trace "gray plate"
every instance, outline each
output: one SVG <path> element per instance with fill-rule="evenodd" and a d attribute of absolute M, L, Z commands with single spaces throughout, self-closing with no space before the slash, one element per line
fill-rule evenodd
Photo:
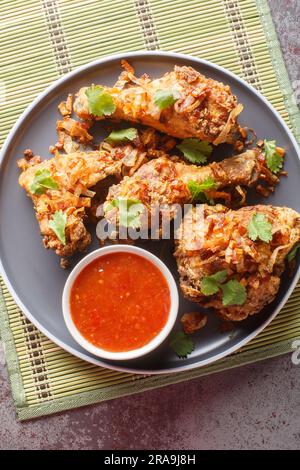
<path fill-rule="evenodd" d="M 19 172 L 16 166 L 17 159 L 21 157 L 24 149 L 30 148 L 36 153 L 49 158 L 49 145 L 56 142 L 56 121 L 58 117 L 57 105 L 70 92 L 74 92 L 82 86 L 92 83 L 112 85 L 120 73 L 120 60 L 126 57 L 135 68 L 137 75 L 147 72 L 153 77 L 159 76 L 173 68 L 174 64 L 192 66 L 206 75 L 229 84 L 233 92 L 245 106 L 239 122 L 256 130 L 258 138 L 276 139 L 278 143 L 287 150 L 285 168 L 289 173 L 288 179 L 283 178 L 274 195 L 269 196 L 267 203 L 282 206 L 286 205 L 300 211 L 299 185 L 300 177 L 299 150 L 294 138 L 279 115 L 263 97 L 243 81 L 226 70 L 206 61 L 182 55 L 162 52 L 142 52 L 109 57 L 84 66 L 58 80 L 40 95 L 24 113 L 13 128 L 2 150 L 0 181 L 0 249 L 3 275 L 15 300 L 28 318 L 46 335 L 56 343 L 76 356 L 99 365 L 125 371 L 148 373 L 177 372 L 207 364 L 227 355 L 245 344 L 262 330 L 275 316 L 287 300 L 299 276 L 299 269 L 293 278 L 284 275 L 281 287 L 275 301 L 258 315 L 239 324 L 232 333 L 219 332 L 219 322 L 214 314 L 209 315 L 208 326 L 195 335 L 196 348 L 187 359 L 178 359 L 165 343 L 154 353 L 142 359 L 119 363 L 99 360 L 85 351 L 72 339 L 64 323 L 61 308 L 61 295 L 68 272 L 61 269 L 56 255 L 43 248 L 31 201 L 17 183 Z M 163 259 L 178 278 L 171 244 L 166 244 Z M 197 305 L 180 298 L 180 312 L 196 311 Z M 160 243 L 144 243 L 140 245 L 160 255 L 161 249 Z M 218 148 L 216 157 L 228 156 L 228 149 Z M 102 126 L 98 126 L 98 140 L 107 135 Z M 267 202 L 253 195 L 252 203 Z M 99 246 L 95 236 L 90 251 Z"/>

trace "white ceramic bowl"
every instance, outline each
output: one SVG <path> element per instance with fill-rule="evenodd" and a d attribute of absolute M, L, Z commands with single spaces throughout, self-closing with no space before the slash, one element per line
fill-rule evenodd
<path fill-rule="evenodd" d="M 98 249 L 84 257 L 74 268 L 67 279 L 64 289 L 62 299 L 62 305 L 64 320 L 69 331 L 73 337 L 83 348 L 96 356 L 106 359 L 113 360 L 125 360 L 137 358 L 145 355 L 157 348 L 166 338 L 172 329 L 176 320 L 178 312 L 179 299 L 177 286 L 171 273 L 164 263 L 157 257 L 151 253 L 143 249 L 134 246 L 120 245 L 113 245 Z M 90 343 L 79 331 L 73 321 L 70 309 L 70 295 L 72 286 L 79 273 L 89 264 L 96 259 L 114 252 L 124 252 L 136 254 L 146 259 L 151 262 L 158 268 L 165 278 L 169 287 L 171 303 L 168 319 L 165 325 L 158 335 L 153 338 L 149 343 L 140 348 L 123 352 L 113 352 L 102 349 Z"/>

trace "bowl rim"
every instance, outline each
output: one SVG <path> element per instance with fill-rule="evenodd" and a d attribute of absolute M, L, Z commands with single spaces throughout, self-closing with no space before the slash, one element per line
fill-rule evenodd
<path fill-rule="evenodd" d="M 9 133 L 0 151 L 0 171 L 3 166 L 5 156 L 13 142 L 19 130 L 26 122 L 27 118 L 36 107 L 38 105 L 58 87 L 66 82 L 70 79 L 93 67 L 98 67 L 115 60 L 129 59 L 141 59 L 153 56 L 163 59 L 165 57 L 187 61 L 194 66 L 207 66 L 219 71 L 235 80 L 238 83 L 249 90 L 257 97 L 261 100 L 268 109 L 274 115 L 289 137 L 298 155 L 300 161 L 300 151 L 299 146 L 292 132 L 277 110 L 271 104 L 265 96 L 242 78 L 224 67 L 216 64 L 206 59 L 187 54 L 161 50 L 157 51 L 138 50 L 131 52 L 124 52 L 106 55 L 99 59 L 89 62 L 78 67 L 54 81 L 39 94 L 28 106 L 16 121 Z M 18 306 L 29 320 L 45 335 L 58 346 L 77 357 L 90 363 L 107 368 L 122 372 L 152 375 L 167 374 L 174 374 L 206 366 L 226 357 L 243 347 L 267 327 L 280 311 L 287 301 L 295 287 L 300 277 L 300 262 L 298 265 L 290 286 L 286 291 L 278 305 L 264 323 L 257 328 L 249 335 L 225 351 L 214 355 L 199 362 L 195 362 L 171 368 L 151 369 L 142 367 L 137 368 L 130 366 L 105 362 L 78 350 L 64 341 L 58 338 L 34 316 L 20 298 L 4 268 L 0 252 L 0 273 L 7 287 L 9 292 Z"/>
<path fill-rule="evenodd" d="M 68 330 L 77 343 L 89 352 L 100 358 L 120 361 L 134 359 L 141 357 L 151 352 L 160 346 L 166 339 L 170 333 L 177 319 L 179 306 L 179 297 L 177 285 L 171 272 L 168 268 L 165 263 L 152 253 L 139 247 L 128 245 L 116 244 L 97 249 L 87 255 L 76 264 L 70 273 L 65 283 L 62 296 L 62 306 L 63 316 Z M 170 307 L 167 322 L 156 336 L 142 347 L 122 352 L 115 352 L 106 350 L 96 346 L 87 340 L 80 332 L 73 320 L 70 305 L 70 295 L 73 284 L 84 268 L 91 264 L 93 261 L 111 253 L 131 253 L 139 256 L 149 261 L 158 268 L 160 272 L 164 277 L 168 285 L 170 294 Z"/>

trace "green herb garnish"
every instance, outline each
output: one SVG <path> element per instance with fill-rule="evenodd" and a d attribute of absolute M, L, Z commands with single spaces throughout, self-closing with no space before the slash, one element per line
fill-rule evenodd
<path fill-rule="evenodd" d="M 170 346 L 180 359 L 181 358 L 186 358 L 194 349 L 194 344 L 191 338 L 182 331 L 178 331 L 176 332 L 172 332 L 170 336 Z"/>
<path fill-rule="evenodd" d="M 214 203 L 213 199 L 209 198 L 206 193 L 206 191 L 213 190 L 217 189 L 217 185 L 215 181 L 212 177 L 207 177 L 203 182 L 199 183 L 195 181 L 191 180 L 188 182 L 187 186 L 190 192 L 192 197 L 192 201 L 198 201 L 204 203 L 208 202 L 206 203 L 214 204 Z"/>
<path fill-rule="evenodd" d="M 112 131 L 109 135 L 105 140 L 107 142 L 111 144 L 113 144 L 118 143 L 116 144 L 125 143 L 131 140 L 131 142 L 138 137 L 138 133 L 137 129 L 133 128 L 127 128 L 129 129 L 124 129 Z"/>
<path fill-rule="evenodd" d="M 290 251 L 287 256 L 288 263 L 289 262 L 291 262 L 296 256 L 297 252 L 300 247 L 300 243 L 296 243 L 298 244 L 295 244 L 293 248 Z"/>
<path fill-rule="evenodd" d="M 225 284 L 220 286 L 220 287 L 222 291 L 222 302 L 224 306 L 239 305 L 243 305 L 245 302 L 247 297 L 247 293 L 245 288 L 241 283 L 236 280 L 230 280 Z"/>
<path fill-rule="evenodd" d="M 169 89 L 162 89 L 157 91 L 154 97 L 154 101 L 160 110 L 163 110 L 169 107 L 175 103 L 180 97 L 180 95 L 177 90 Z"/>
<path fill-rule="evenodd" d="M 93 85 L 87 89 L 85 93 L 88 99 L 88 106 L 89 112 L 95 116 L 108 116 L 114 113 L 116 109 L 116 105 L 115 105 L 112 97 L 105 89 L 97 85 Z"/>
<path fill-rule="evenodd" d="M 187 138 L 182 141 L 177 147 L 184 155 L 187 160 L 193 163 L 206 163 L 207 159 L 212 153 L 212 146 L 209 142 L 201 141 L 196 138 Z"/>
<path fill-rule="evenodd" d="M 121 226 L 126 227 L 136 228 L 140 228 L 141 224 L 141 220 L 140 217 L 143 211 L 143 207 L 142 203 L 138 200 L 122 198 L 118 198 L 111 201 L 107 201 L 104 205 L 104 212 L 108 212 L 114 208 L 118 208 L 119 214 L 119 222 Z"/>
<path fill-rule="evenodd" d="M 272 239 L 272 225 L 267 219 L 265 215 L 260 213 L 255 213 L 252 217 L 250 222 L 248 226 L 248 235 L 251 240 L 255 241 L 259 239 L 265 242 L 270 242 Z"/>
<path fill-rule="evenodd" d="M 226 269 L 221 271 L 217 272 L 214 274 L 209 276 L 205 276 L 202 280 L 201 287 L 201 291 L 205 296 L 209 296 L 214 294 L 218 292 L 220 288 L 220 283 L 224 282 L 227 277 L 227 273 Z"/>
<path fill-rule="evenodd" d="M 274 140 L 264 140 L 264 147 L 266 163 L 268 167 L 272 172 L 276 174 L 277 173 L 282 169 L 283 163 L 283 158 L 277 153 L 276 148 L 276 141 Z"/>
<path fill-rule="evenodd" d="M 57 183 L 52 177 L 50 171 L 46 169 L 41 169 L 36 171 L 35 176 L 33 182 L 30 186 L 30 190 L 32 194 L 40 195 L 44 193 L 49 189 L 50 189 L 54 190 L 59 188 L 58 184 Z"/>
<path fill-rule="evenodd" d="M 205 276 L 202 280 L 201 285 L 201 291 L 206 297 L 218 293 L 221 289 L 222 293 L 222 302 L 224 306 L 235 305 L 242 305 L 246 300 L 247 295 L 245 287 L 241 283 L 236 280 L 229 280 L 225 285 L 224 282 L 227 278 L 227 274 L 226 270 L 216 272 L 215 274 L 209 276 Z"/>
<path fill-rule="evenodd" d="M 49 226 L 53 231 L 56 235 L 63 245 L 66 245 L 66 239 L 65 230 L 67 222 L 67 216 L 64 212 L 60 210 L 55 212 L 52 218 L 49 222 Z"/>

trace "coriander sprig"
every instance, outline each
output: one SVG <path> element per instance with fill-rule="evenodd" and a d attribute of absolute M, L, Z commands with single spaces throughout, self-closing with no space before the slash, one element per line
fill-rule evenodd
<path fill-rule="evenodd" d="M 186 159 L 192 163 L 206 163 L 208 157 L 210 157 L 212 153 L 212 146 L 209 142 L 201 141 L 196 138 L 185 138 L 177 147 L 183 154 Z"/>
<path fill-rule="evenodd" d="M 140 200 L 121 198 L 122 197 L 105 202 L 104 207 L 104 213 L 108 212 L 115 208 L 119 209 L 118 210 L 119 218 L 119 222 L 121 226 L 125 227 L 130 228 L 130 227 L 136 229 L 141 227 L 141 215 L 144 209 L 143 205 Z"/>
<path fill-rule="evenodd" d="M 282 168 L 283 164 L 283 157 L 279 154 L 277 150 L 276 141 L 274 140 L 266 140 L 265 138 L 264 143 L 264 150 L 267 167 L 275 174 L 279 172 Z"/>
<path fill-rule="evenodd" d="M 175 331 L 171 333 L 170 337 L 170 341 L 169 345 L 177 355 L 180 358 L 186 358 L 194 349 L 194 345 L 193 341 L 187 334 L 182 331 Z"/>
<path fill-rule="evenodd" d="M 194 202 L 198 201 L 204 203 L 214 204 L 214 203 L 213 199 L 208 197 L 207 192 L 207 191 L 214 190 L 217 188 L 217 184 L 213 177 L 208 176 L 204 181 L 200 182 L 190 180 L 187 185 L 192 197 L 192 201 Z"/>
<path fill-rule="evenodd" d="M 248 235 L 251 240 L 256 241 L 257 239 L 269 243 L 272 239 L 272 224 L 268 220 L 264 214 L 260 213 L 255 213 L 252 217 L 248 226 Z"/>
<path fill-rule="evenodd" d="M 180 95 L 178 91 L 174 89 L 161 89 L 156 92 L 156 93 L 154 97 L 154 101 L 160 110 L 163 110 L 173 105 L 180 97 Z"/>
<path fill-rule="evenodd" d="M 218 293 L 221 289 L 222 293 L 222 302 L 224 306 L 237 305 L 242 305 L 246 302 L 247 294 L 245 287 L 238 281 L 234 279 L 224 283 L 227 278 L 227 270 L 223 270 L 217 272 L 210 276 L 206 276 L 202 279 L 201 286 L 201 291 L 206 297 Z"/>
<path fill-rule="evenodd" d="M 112 115 L 116 109 L 116 105 L 114 103 L 112 96 L 102 87 L 98 85 L 93 85 L 86 89 L 85 93 L 88 99 L 88 108 L 89 112 L 95 116 L 99 116 L 99 117 Z"/>
<path fill-rule="evenodd" d="M 106 137 L 105 141 L 111 144 L 117 144 L 131 142 L 135 140 L 138 136 L 138 132 L 137 129 L 133 128 L 128 128 L 126 129 L 114 130 Z"/>
<path fill-rule="evenodd" d="M 49 222 L 49 226 L 53 231 L 56 235 L 63 245 L 66 245 L 66 236 L 65 231 L 67 223 L 67 216 L 64 212 L 60 210 L 55 212 L 52 218 Z"/>
<path fill-rule="evenodd" d="M 53 190 L 55 190 L 59 188 L 58 184 L 53 178 L 49 170 L 45 169 L 40 169 L 35 172 L 35 175 L 33 181 L 30 186 L 30 192 L 33 194 L 40 195 L 45 193 L 48 189 Z"/>

